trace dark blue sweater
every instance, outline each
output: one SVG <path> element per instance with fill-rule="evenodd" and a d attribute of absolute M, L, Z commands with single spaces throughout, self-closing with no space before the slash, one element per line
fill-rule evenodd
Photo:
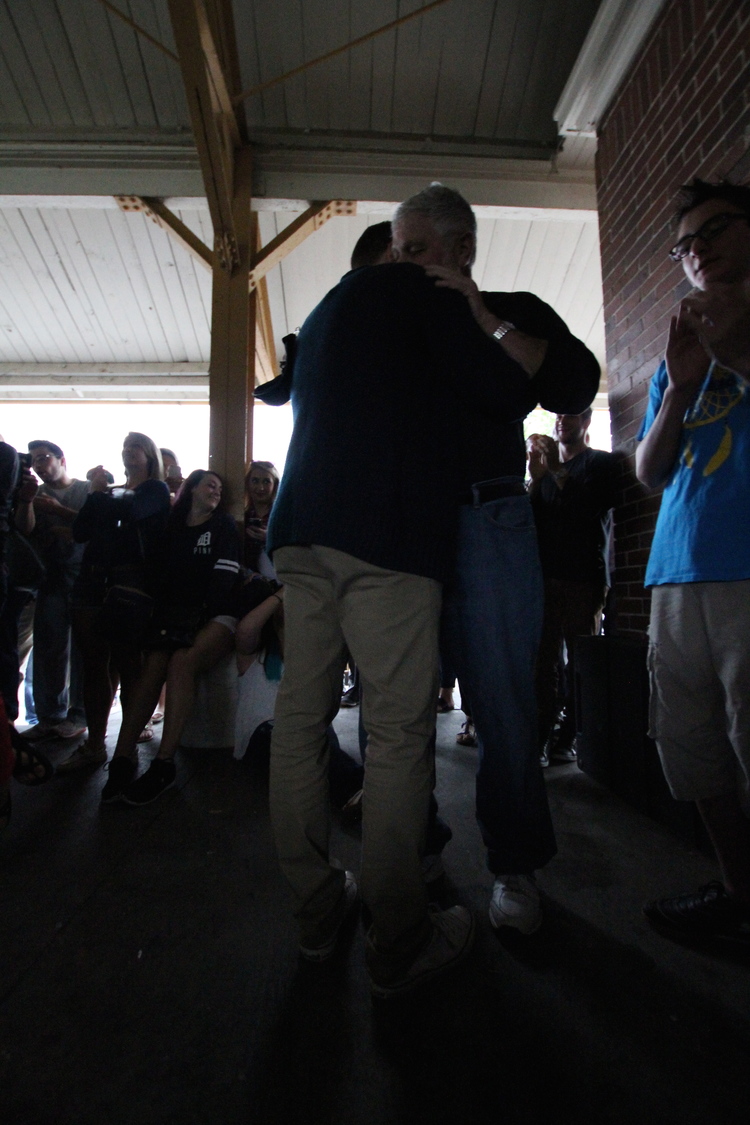
<path fill-rule="evenodd" d="M 529 378 L 475 323 L 465 298 L 454 291 L 436 288 L 421 268 L 406 263 L 353 270 L 330 292 L 307 319 L 299 336 L 291 386 L 295 425 L 284 475 L 269 523 L 269 549 L 291 544 L 317 544 L 335 548 L 380 567 L 445 580 L 449 575 L 455 535 L 456 515 L 451 414 L 459 398 L 502 426 L 524 417 L 536 402 Z"/>

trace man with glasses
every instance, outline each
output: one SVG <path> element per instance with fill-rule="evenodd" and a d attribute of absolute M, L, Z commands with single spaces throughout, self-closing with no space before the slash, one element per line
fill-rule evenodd
<path fill-rule="evenodd" d="M 671 320 L 665 359 L 654 376 L 636 458 L 637 475 L 646 486 L 664 490 L 645 581 L 652 589 L 649 659 L 652 690 L 651 727 L 674 798 L 695 801 L 713 843 L 722 877 L 695 892 L 652 901 L 644 909 L 648 920 L 664 933 L 750 946 L 750 824 L 743 810 L 750 772 L 750 392 L 750 187 L 696 180 L 685 187 L 678 214 L 678 238 L 670 253 L 694 287 Z"/>

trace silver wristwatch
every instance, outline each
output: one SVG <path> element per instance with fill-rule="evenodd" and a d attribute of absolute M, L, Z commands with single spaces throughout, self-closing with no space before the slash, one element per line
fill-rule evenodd
<path fill-rule="evenodd" d="M 492 334 L 493 337 L 500 342 L 508 332 L 515 330 L 515 325 L 506 321 L 501 321 L 497 329 Z"/>

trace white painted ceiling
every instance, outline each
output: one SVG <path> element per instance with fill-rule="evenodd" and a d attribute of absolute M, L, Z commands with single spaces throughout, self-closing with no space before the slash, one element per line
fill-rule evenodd
<path fill-rule="evenodd" d="M 207 371 L 210 347 L 211 276 L 195 259 L 141 212 L 122 212 L 111 197 L 16 199 L 0 198 L 0 363 L 5 397 L 21 397 L 22 387 L 53 373 L 69 384 L 80 365 L 100 365 L 102 373 L 182 377 Z M 520 209 L 508 217 L 487 217 L 485 208 L 478 217 L 478 252 L 474 275 L 481 288 L 491 290 L 531 290 L 551 305 L 604 363 L 601 283 L 596 219 L 594 214 L 578 212 L 543 212 L 544 217 L 527 217 Z M 298 329 L 314 306 L 348 269 L 352 247 L 367 225 L 389 216 L 382 203 L 357 216 L 334 218 L 311 236 L 268 275 L 268 289 L 277 351 L 283 355 L 281 337 Z M 173 200 L 174 212 L 209 246 L 212 242 L 211 224 L 205 200 Z M 297 216 L 295 211 L 260 211 L 259 221 L 264 244 Z"/>
<path fill-rule="evenodd" d="M 287 200 L 346 198 L 361 201 L 357 216 L 332 219 L 267 276 L 276 348 L 347 269 L 351 248 L 367 224 L 390 216 L 391 204 L 437 178 L 463 191 L 479 212 L 478 284 L 487 289 L 529 289 L 550 303 L 604 363 L 602 301 L 593 179 L 593 140 L 572 137 L 558 155 L 553 109 L 593 20 L 600 0 L 450 0 L 430 12 L 243 102 L 249 140 L 254 146 L 254 194 L 264 243 L 296 217 Z M 56 380 L 61 389 L 129 378 L 156 394 L 163 381 L 188 396 L 205 395 L 210 323 L 210 273 L 141 212 L 121 213 L 113 196 L 139 194 L 164 198 L 209 247 L 214 242 L 178 64 L 106 9 L 101 0 L 0 0 L 0 397 L 24 397 L 35 382 Z M 262 83 L 423 6 L 426 0 L 232 0 L 242 89 Z M 167 0 L 111 0 L 116 7 L 171 51 L 175 51 Z"/>

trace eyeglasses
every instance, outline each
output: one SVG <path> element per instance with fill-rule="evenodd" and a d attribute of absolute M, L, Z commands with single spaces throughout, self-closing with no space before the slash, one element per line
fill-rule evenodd
<path fill-rule="evenodd" d="M 694 239 L 700 239 L 705 242 L 711 242 L 720 235 L 736 220 L 750 221 L 750 216 L 742 213 L 733 212 L 731 213 L 720 213 L 707 220 L 696 232 L 684 235 L 669 251 L 670 258 L 676 262 L 682 261 L 689 252 Z"/>

